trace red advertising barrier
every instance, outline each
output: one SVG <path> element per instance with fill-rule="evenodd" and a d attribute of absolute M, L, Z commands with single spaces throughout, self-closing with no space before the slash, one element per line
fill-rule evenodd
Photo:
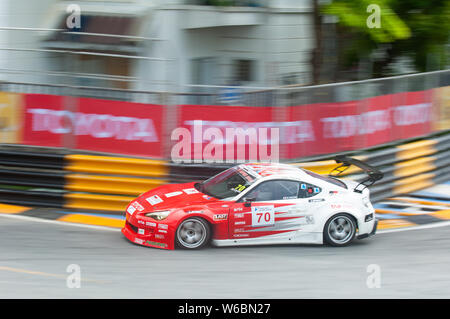
<path fill-rule="evenodd" d="M 104 100 L 85 98 L 73 98 L 60 96 L 33 94 L 26 94 L 24 98 L 25 123 L 23 137 L 23 143 L 33 145 L 76 148 L 78 149 L 132 155 L 141 155 L 158 158 L 162 158 L 162 128 L 163 106 L 117 101 Z M 76 103 L 73 107 L 76 111 L 63 110 L 64 99 L 72 99 L 65 103 Z"/>
<path fill-rule="evenodd" d="M 369 147 L 396 140 L 419 136 L 432 132 L 432 104 L 430 91 L 419 91 L 379 96 L 362 100 L 333 103 L 325 103 L 285 107 L 252 107 L 204 106 L 182 105 L 178 126 L 188 129 L 192 136 L 203 136 L 192 141 L 191 151 L 181 155 L 178 160 L 201 159 L 206 160 L 211 159 L 220 160 L 220 156 L 216 157 L 209 150 L 212 144 L 221 144 L 225 155 L 228 143 L 236 150 L 240 143 L 247 144 L 241 153 L 230 159 L 260 160 L 270 158 L 270 154 L 279 154 L 279 159 L 291 159 L 321 154 L 333 153 Z M 238 127 L 248 131 L 242 132 L 248 136 L 239 142 L 237 138 L 226 138 L 226 129 Z M 207 133 L 209 128 L 218 128 L 225 139 L 218 139 Z M 270 132 L 262 137 L 260 129 L 268 129 L 273 128 L 278 129 L 278 135 Z M 256 135 L 252 137 L 248 128 L 256 128 Z M 268 152 L 261 152 L 261 146 L 269 145 Z M 256 151 L 252 153 L 251 148 L 252 143 L 257 143 Z M 195 125 L 202 128 L 195 133 Z M 278 141 L 278 152 L 275 145 L 269 146 Z M 257 158 L 250 156 L 258 153 Z M 178 135 L 180 141 L 184 138 Z M 282 109 L 288 110 L 283 114 Z"/>
<path fill-rule="evenodd" d="M 339 152 L 369 147 L 391 141 L 424 135 L 432 131 L 432 91 L 425 91 L 400 93 L 369 98 L 364 100 L 283 107 L 266 107 L 181 105 L 179 109 L 177 127 L 172 133 L 171 140 L 163 140 L 163 114 L 164 106 L 129 102 L 35 94 L 25 94 L 23 99 L 25 116 L 23 143 L 32 145 L 77 148 L 76 149 L 158 158 L 169 157 L 173 160 L 192 162 L 221 162 L 241 160 L 259 161 L 264 160 L 293 159 L 307 156 Z M 163 145 L 171 146 L 171 154 L 163 154 Z"/>
<path fill-rule="evenodd" d="M 64 96 L 61 96 L 34 94 L 24 94 L 23 98 L 24 104 L 24 109 L 23 144 L 43 146 L 59 147 L 63 147 L 62 136 L 67 133 L 70 132 L 61 121 L 63 112 L 62 108 Z"/>
<path fill-rule="evenodd" d="M 240 160 L 255 160 L 264 159 L 272 155 L 272 149 L 266 146 L 274 136 L 273 128 L 277 128 L 284 123 L 272 121 L 277 108 L 273 107 L 224 106 L 188 105 L 182 105 L 180 111 L 177 132 L 172 133 L 172 139 L 176 141 L 172 151 L 171 158 L 176 161 L 193 162 L 209 161 L 222 162 Z"/>

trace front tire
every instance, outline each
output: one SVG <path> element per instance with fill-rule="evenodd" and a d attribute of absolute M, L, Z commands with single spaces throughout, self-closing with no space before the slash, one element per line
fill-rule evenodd
<path fill-rule="evenodd" d="M 356 222 L 354 218 L 348 214 L 341 213 L 331 217 L 325 225 L 323 233 L 324 242 L 332 246 L 338 247 L 347 245 L 352 242 L 355 237 L 356 233 L 357 226 Z"/>
<path fill-rule="evenodd" d="M 185 249 L 197 249 L 202 248 L 208 244 L 210 240 L 211 236 L 210 224 L 201 218 L 193 217 L 192 218 L 188 218 L 181 222 L 176 231 L 175 240 L 178 247 Z"/>

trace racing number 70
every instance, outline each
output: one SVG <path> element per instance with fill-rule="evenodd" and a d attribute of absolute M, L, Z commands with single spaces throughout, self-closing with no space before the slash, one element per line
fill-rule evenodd
<path fill-rule="evenodd" d="M 256 213 L 256 214 L 258 217 L 258 223 L 260 223 L 263 216 L 264 216 L 264 221 L 266 222 L 270 222 L 271 216 L 269 212 L 265 212 L 267 213 Z"/>
<path fill-rule="evenodd" d="M 252 207 L 252 226 L 260 226 L 273 225 L 274 223 L 274 207 L 272 206 L 255 206 L 257 207 Z"/>

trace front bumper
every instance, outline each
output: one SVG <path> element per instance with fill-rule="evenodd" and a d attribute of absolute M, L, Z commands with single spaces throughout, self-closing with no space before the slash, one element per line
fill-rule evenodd
<path fill-rule="evenodd" d="M 127 219 L 125 225 L 121 231 L 124 236 L 133 243 L 149 247 L 164 249 L 174 249 L 174 233 L 169 225 L 161 222 L 151 221 L 151 222 L 140 219 L 133 217 L 129 217 L 127 213 Z"/>

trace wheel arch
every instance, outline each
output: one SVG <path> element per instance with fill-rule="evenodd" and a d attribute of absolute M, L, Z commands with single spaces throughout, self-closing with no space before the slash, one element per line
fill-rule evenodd
<path fill-rule="evenodd" d="M 332 213 L 328 214 L 326 218 L 323 221 L 322 227 L 322 232 L 325 231 L 325 227 L 328 221 L 335 216 L 339 214 L 343 214 L 347 215 L 353 219 L 356 225 L 356 226 L 358 230 L 359 225 L 358 218 L 355 213 L 350 210 L 340 210 L 338 211 L 333 211 Z"/>
<path fill-rule="evenodd" d="M 209 236 L 209 241 L 210 243 L 213 238 L 213 237 L 215 230 L 215 225 L 213 222 L 212 218 L 211 218 L 205 214 L 200 214 L 197 213 L 193 214 L 187 214 L 181 218 L 179 219 L 173 232 L 173 245 L 176 246 L 177 236 L 178 227 L 180 226 L 182 222 L 190 218 L 195 218 L 200 219 L 204 221 L 208 224 L 210 233 Z"/>

